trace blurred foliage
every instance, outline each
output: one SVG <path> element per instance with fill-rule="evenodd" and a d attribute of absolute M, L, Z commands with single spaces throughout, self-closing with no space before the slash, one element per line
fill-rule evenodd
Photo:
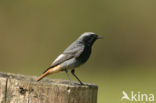
<path fill-rule="evenodd" d="M 154 79 L 156 71 L 155 66 L 156 68 L 156 28 L 156 1 L 154 0 L 89 0 L 80 0 L 76 1 L 70 0 L 66 1 L 52 0 L 0 0 L 0 5 L 0 71 L 18 73 L 30 75 L 40 75 L 63 50 L 78 37 L 81 33 L 89 31 L 94 32 L 104 37 L 104 40 L 99 40 L 95 43 L 91 57 L 87 64 L 81 67 L 77 71 L 78 74 L 83 81 L 95 83 L 99 85 L 98 103 L 120 103 L 120 98 L 122 95 L 122 90 L 139 90 L 139 91 L 156 93 L 156 83 Z M 48 76 L 52 78 L 61 78 L 66 79 L 64 72 Z"/>

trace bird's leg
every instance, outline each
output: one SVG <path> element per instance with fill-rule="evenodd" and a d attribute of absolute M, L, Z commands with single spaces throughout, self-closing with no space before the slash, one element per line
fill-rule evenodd
<path fill-rule="evenodd" d="M 84 85 L 80 80 L 75 74 L 75 70 L 73 69 L 72 68 L 71 72 L 76 79 L 80 82 L 80 85 Z"/>
<path fill-rule="evenodd" d="M 72 83 L 70 77 L 68 73 L 68 71 L 69 70 L 65 69 L 66 74 L 70 82 L 71 85 Z"/>

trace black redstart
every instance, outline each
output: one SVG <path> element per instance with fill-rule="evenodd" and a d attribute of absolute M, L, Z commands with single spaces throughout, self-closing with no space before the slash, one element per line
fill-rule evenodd
<path fill-rule="evenodd" d="M 79 81 L 81 85 L 83 84 L 80 80 L 75 74 L 75 68 L 78 67 L 86 62 L 90 56 L 93 43 L 98 39 L 103 38 L 99 36 L 92 32 L 85 32 L 66 49 L 63 52 L 63 53 L 58 56 L 52 64 L 41 76 L 37 81 L 39 81 L 44 77 L 49 74 L 55 73 L 61 71 L 65 71 L 69 80 L 70 80 L 68 73 L 68 70 L 71 69 L 71 72 L 75 78 Z"/>

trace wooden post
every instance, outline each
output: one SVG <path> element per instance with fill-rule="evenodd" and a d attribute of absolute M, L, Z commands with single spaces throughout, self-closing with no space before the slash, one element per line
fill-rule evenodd
<path fill-rule="evenodd" d="M 48 79 L 46 78 L 39 82 L 36 82 L 37 78 L 38 77 L 30 76 L 26 76 L 17 74 L 5 73 L 1 73 L 0 71 L 0 103 L 97 103 L 97 91 L 98 87 L 96 85 L 90 84 L 82 85 L 82 86 L 77 83 L 73 82 L 73 84 L 70 84 L 69 81 L 65 80 L 58 80 Z"/>

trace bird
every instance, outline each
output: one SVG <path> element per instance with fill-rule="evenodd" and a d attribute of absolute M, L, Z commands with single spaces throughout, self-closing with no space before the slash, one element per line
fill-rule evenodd
<path fill-rule="evenodd" d="M 77 77 L 79 76 L 76 76 L 75 72 L 75 68 L 76 68 L 85 63 L 86 63 L 86 62 L 89 58 L 91 54 L 92 48 L 92 46 L 97 39 L 101 39 L 103 37 L 98 35 L 93 32 L 86 32 L 84 33 L 77 38 L 79 39 L 77 39 L 62 52 L 63 53 L 59 55 L 52 63 L 43 73 L 37 80 L 38 81 L 40 81 L 42 79 L 46 76 L 50 74 L 56 73 L 61 71 L 65 71 L 65 72 L 67 76 L 71 83 L 71 80 L 68 73 L 68 70 L 71 70 L 71 74 L 79 81 L 80 85 L 84 85 L 82 81 Z"/>

